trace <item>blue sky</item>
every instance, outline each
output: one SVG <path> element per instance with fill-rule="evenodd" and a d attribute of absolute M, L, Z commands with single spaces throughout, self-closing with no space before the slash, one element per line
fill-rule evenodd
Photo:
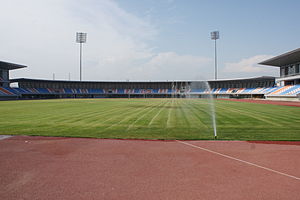
<path fill-rule="evenodd" d="M 298 48 L 300 44 L 299 10 L 300 6 L 300 1 L 292 0 L 281 1 L 277 0 L 246 1 L 228 0 L 213 1 L 199 0 L 81 0 L 74 1 L 68 0 L 46 0 L 42 1 L 34 0 L 11 0 L 2 3 L 3 10 L 0 14 L 0 22 L 3 26 L 0 39 L 2 46 L 0 50 L 1 60 L 9 61 L 29 65 L 27 69 L 13 72 L 12 77 L 51 78 L 54 72 L 58 79 L 67 79 L 70 72 L 72 80 L 77 80 L 79 76 L 78 57 L 78 45 L 74 42 L 76 31 L 83 31 L 88 33 L 88 43 L 84 45 L 84 67 L 83 76 L 84 80 L 117 80 L 121 79 L 154 80 L 213 79 L 214 54 L 213 43 L 209 36 L 210 31 L 220 30 L 220 39 L 218 41 L 219 78 L 235 78 L 265 75 L 278 75 L 278 68 L 260 66 L 256 63 L 277 55 Z"/>
<path fill-rule="evenodd" d="M 154 1 L 146 0 L 142 1 L 134 0 L 119 0 L 120 6 L 142 18 L 148 19 L 161 31 L 154 44 L 158 44 L 159 51 L 176 51 L 184 53 L 191 53 L 200 52 L 206 56 L 210 56 L 210 52 L 206 48 L 210 47 L 211 43 L 208 39 L 208 33 L 212 30 L 220 30 L 222 39 L 219 44 L 228 50 L 236 51 L 235 49 L 243 50 L 244 54 L 237 55 L 237 58 L 241 56 L 247 56 L 251 54 L 264 53 L 268 52 L 276 54 L 289 49 L 299 47 L 299 43 L 298 36 L 300 32 L 300 28 L 296 25 L 299 19 L 299 13 L 300 1 L 291 1 L 265 0 L 257 1 L 225 0 L 221 1 L 201 0 L 190 0 L 186 1 L 180 0 L 158 0 Z M 232 52 L 225 55 L 228 56 L 232 55 Z"/>

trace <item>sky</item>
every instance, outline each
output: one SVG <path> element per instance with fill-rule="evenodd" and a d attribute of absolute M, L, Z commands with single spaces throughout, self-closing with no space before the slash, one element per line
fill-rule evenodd
<path fill-rule="evenodd" d="M 52 79 L 55 73 L 55 80 L 68 80 L 70 75 L 71 80 L 79 80 L 79 45 L 75 40 L 76 32 L 87 32 L 87 43 L 83 44 L 83 80 L 89 81 L 106 80 L 210 80 L 214 79 L 214 42 L 210 38 L 210 32 L 218 30 L 221 37 L 217 42 L 218 78 L 223 79 L 242 78 L 260 76 L 279 76 L 279 69 L 275 67 L 264 66 L 256 64 L 262 61 L 300 47 L 300 28 L 298 24 L 300 17 L 299 11 L 300 1 L 296 0 L 222 0 L 216 1 L 206 0 L 61 0 L 1 0 L 0 22 L 1 26 L 0 49 L 0 60 L 29 66 L 27 68 L 11 71 L 11 78 L 27 78 Z"/>

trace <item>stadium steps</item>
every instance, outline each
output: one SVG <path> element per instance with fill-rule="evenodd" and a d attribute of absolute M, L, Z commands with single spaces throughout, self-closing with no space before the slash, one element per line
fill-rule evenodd
<path fill-rule="evenodd" d="M 207 92 L 203 89 L 193 89 L 192 88 L 191 93 L 204 93 Z M 172 91 L 170 92 L 174 92 L 176 91 Z"/>
<path fill-rule="evenodd" d="M 278 89 L 278 87 L 270 87 L 272 88 L 268 88 L 265 92 L 265 96 L 267 94 L 269 94 Z"/>
<path fill-rule="evenodd" d="M 279 93 L 280 95 L 284 95 L 289 93 L 296 89 L 293 85 L 292 87 L 290 87 L 287 89 Z"/>
<path fill-rule="evenodd" d="M 281 95 L 279 94 L 287 90 L 292 87 L 294 86 L 284 86 L 282 87 L 281 87 L 269 94 L 270 96 L 275 95 Z"/>
<path fill-rule="evenodd" d="M 8 90 L 2 87 L 0 87 L 0 90 L 3 95 L 10 95 L 8 96 L 17 95 Z"/>
<path fill-rule="evenodd" d="M 223 94 L 227 92 L 227 88 L 221 88 L 220 92 L 218 93 Z"/>
<path fill-rule="evenodd" d="M 239 94 L 243 94 L 241 93 L 247 88 L 239 88 L 237 92 L 235 93 Z"/>
<path fill-rule="evenodd" d="M 179 90 L 165 89 L 64 89 L 42 88 L 5 88 L 1 87 L 0 92 L 1 95 L 8 95 L 31 94 L 174 94 L 172 93 L 178 94 L 183 92 Z M 279 87 L 259 88 L 214 88 L 210 91 L 214 94 L 256 94 L 275 95 L 295 95 L 300 93 L 300 84 L 295 86 L 283 86 Z M 191 94 L 205 94 L 209 93 L 209 89 L 190 89 Z"/>
<path fill-rule="evenodd" d="M 288 95 L 295 95 L 299 93 L 300 93 L 300 85 L 296 85 L 292 87 L 284 92 L 280 93 L 283 95 L 285 94 Z"/>
<path fill-rule="evenodd" d="M 256 88 L 250 93 L 253 94 L 262 94 L 262 91 L 265 89 L 263 88 Z"/>
<path fill-rule="evenodd" d="M 19 93 L 16 89 L 15 91 L 15 88 L 4 88 L 7 90 L 15 94 L 15 95 L 19 95 Z"/>
<path fill-rule="evenodd" d="M 165 94 L 169 93 L 168 90 L 169 89 L 158 89 L 157 93 L 158 91 L 158 94 Z"/>
<path fill-rule="evenodd" d="M 300 94 L 300 85 L 299 87 L 289 93 L 291 95 L 295 95 Z"/>
<path fill-rule="evenodd" d="M 40 94 L 50 94 L 49 91 L 45 88 L 39 88 L 37 89 Z"/>
<path fill-rule="evenodd" d="M 244 89 L 241 93 L 242 94 L 250 94 L 253 89 L 254 91 L 254 88 L 248 88 Z"/>

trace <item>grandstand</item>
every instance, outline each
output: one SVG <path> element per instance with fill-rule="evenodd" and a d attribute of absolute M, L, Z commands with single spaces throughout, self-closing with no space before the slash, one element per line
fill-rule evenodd
<path fill-rule="evenodd" d="M 58 98 L 167 98 L 174 97 L 178 98 L 193 97 L 205 97 L 208 93 L 212 93 L 215 98 L 262 98 L 286 100 L 299 100 L 300 88 L 300 48 L 295 50 L 259 63 L 259 64 L 280 67 L 280 78 L 268 76 L 255 77 L 251 78 L 236 79 L 218 80 L 208 81 L 211 91 L 204 87 L 198 87 L 202 81 L 181 80 L 173 81 L 75 81 L 53 80 L 30 79 L 26 78 L 13 79 L 9 80 L 9 70 L 22 68 L 26 66 L 9 63 L 0 61 L 0 99 L 35 99 Z M 9 83 L 15 83 L 19 87 L 10 87 Z"/>
<path fill-rule="evenodd" d="M 9 71 L 12 70 L 24 68 L 27 66 L 12 63 L 1 61 L 0 62 L 0 99 L 13 99 L 18 97 L 19 95 L 19 94 L 13 91 L 11 91 L 10 84 L 9 75 Z"/>
<path fill-rule="evenodd" d="M 276 82 L 277 86 L 281 86 L 277 90 L 272 92 L 265 95 L 266 98 L 271 99 L 289 100 L 291 98 L 296 99 L 298 94 L 300 93 L 300 48 L 294 50 L 280 55 L 267 60 L 260 63 L 259 64 L 277 67 L 281 68 L 280 69 L 280 77 L 276 78 L 275 82 Z"/>
<path fill-rule="evenodd" d="M 203 81 L 99 81 L 95 82 L 89 81 L 64 81 L 50 80 L 28 79 L 23 78 L 19 79 L 12 79 L 11 82 L 18 84 L 18 88 L 3 87 L 1 88 L 11 94 L 17 95 L 21 98 L 25 99 L 38 98 L 161 98 L 180 97 L 184 98 L 188 94 L 192 94 L 197 97 L 201 97 L 209 92 L 206 88 L 193 88 L 193 85 Z M 259 78 L 254 78 L 230 80 L 209 81 L 209 85 L 214 87 L 212 91 L 216 98 L 246 97 L 258 97 L 262 98 L 264 93 L 260 90 L 257 90 L 257 88 L 265 89 L 274 86 L 275 77 L 257 77 Z M 216 87 L 223 87 L 221 88 L 214 88 Z"/>
<path fill-rule="evenodd" d="M 191 94 L 194 97 L 200 97 L 206 95 L 210 92 L 207 88 L 193 87 L 193 85 L 197 85 L 203 81 L 99 81 L 95 82 L 89 81 L 66 81 L 50 80 L 28 79 L 21 78 L 23 79 L 12 79 L 11 82 L 17 83 L 19 87 L 17 88 L 2 88 L 24 99 L 39 98 L 154 98 L 187 97 L 187 94 Z M 281 87 L 274 87 L 275 77 L 256 77 L 254 78 L 227 80 L 207 81 L 212 89 L 212 94 L 217 98 L 264 98 L 265 95 L 278 90 L 287 94 L 292 94 L 294 88 L 289 88 L 289 90 L 281 90 Z"/>

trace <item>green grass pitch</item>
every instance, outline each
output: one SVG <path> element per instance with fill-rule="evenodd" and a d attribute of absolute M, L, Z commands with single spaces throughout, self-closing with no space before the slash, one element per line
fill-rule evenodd
<path fill-rule="evenodd" d="M 213 133 L 209 106 L 206 100 L 202 99 L 85 99 L 57 99 L 59 100 L 7 101 L 0 102 L 0 134 L 15 135 L 31 135 L 54 136 L 110 138 L 164 139 L 213 139 Z M 300 140 L 300 108 L 295 107 L 236 102 L 219 100 L 215 101 L 216 107 L 217 129 L 219 139 L 230 140 Z"/>

